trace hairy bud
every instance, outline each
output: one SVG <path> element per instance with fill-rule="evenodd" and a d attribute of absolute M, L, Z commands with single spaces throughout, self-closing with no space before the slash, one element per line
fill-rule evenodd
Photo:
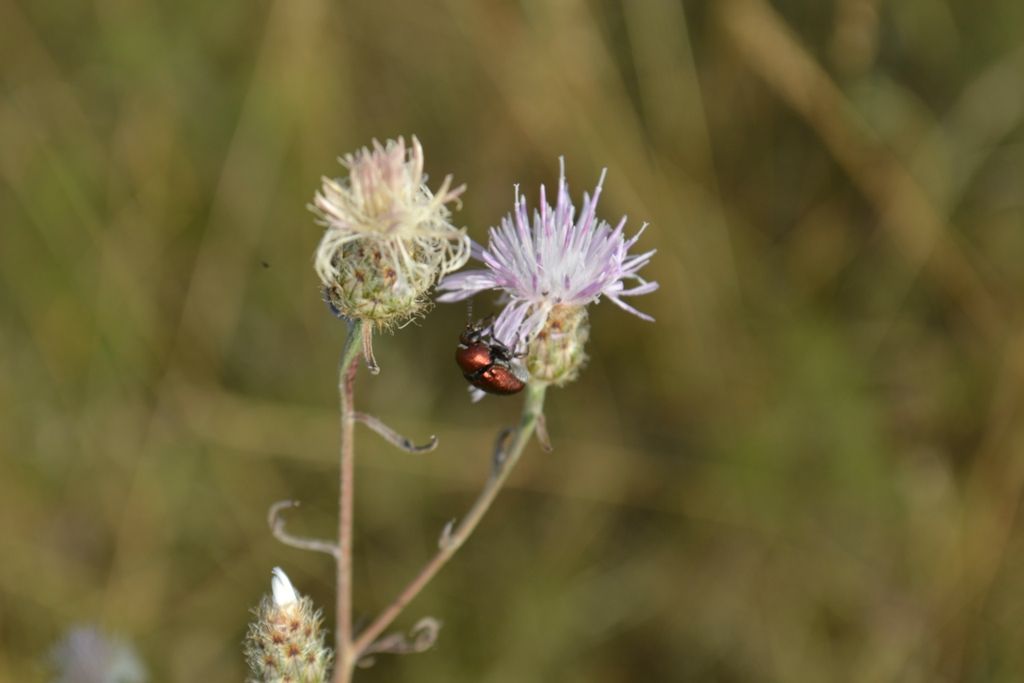
<path fill-rule="evenodd" d="M 315 609 L 310 599 L 297 593 L 283 570 L 274 568 L 272 580 L 272 597 L 265 595 L 254 612 L 256 617 L 250 625 L 245 644 L 245 654 L 251 672 L 250 683 L 322 683 L 326 681 L 333 656 L 332 650 L 324 645 L 321 612 Z"/>
<path fill-rule="evenodd" d="M 544 326 L 536 335 L 529 345 L 525 361 L 526 367 L 532 379 L 559 386 L 575 380 L 588 359 L 584 349 L 589 336 L 590 327 L 585 307 L 579 306 L 557 305 L 551 309 Z"/>

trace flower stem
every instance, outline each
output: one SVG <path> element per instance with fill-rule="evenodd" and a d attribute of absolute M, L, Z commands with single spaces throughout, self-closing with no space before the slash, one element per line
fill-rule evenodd
<path fill-rule="evenodd" d="M 365 323 L 358 319 L 351 322 L 341 358 L 339 370 L 340 420 L 341 432 L 339 490 L 339 522 L 337 554 L 337 579 L 336 652 L 333 683 L 349 683 L 356 660 L 355 651 L 352 645 L 352 554 L 354 499 L 354 382 L 364 334 L 363 329 Z"/>
<path fill-rule="evenodd" d="M 355 640 L 352 644 L 350 653 L 355 661 L 362 655 L 448 561 L 463 544 L 473 532 L 495 499 L 521 455 L 532 434 L 542 414 L 546 385 L 541 383 L 532 383 L 527 386 L 522 416 L 510 445 L 496 454 L 492 471 L 483 489 L 464 518 L 452 529 L 446 529 L 441 538 L 438 552 L 405 587 L 394 600 Z"/>

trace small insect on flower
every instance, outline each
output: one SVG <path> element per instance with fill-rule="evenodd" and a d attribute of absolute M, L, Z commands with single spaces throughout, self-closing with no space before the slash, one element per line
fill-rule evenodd
<path fill-rule="evenodd" d="M 527 380 L 527 375 L 523 367 L 517 362 L 515 353 L 504 344 L 494 338 L 490 325 L 469 324 L 459 337 L 459 344 L 456 350 L 455 359 L 467 381 L 479 390 L 492 394 L 509 395 L 517 393 L 523 389 Z"/>

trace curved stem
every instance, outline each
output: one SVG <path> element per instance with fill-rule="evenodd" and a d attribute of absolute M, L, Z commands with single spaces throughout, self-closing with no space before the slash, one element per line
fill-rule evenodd
<path fill-rule="evenodd" d="M 352 652 L 356 659 L 372 644 L 449 560 L 473 532 L 495 499 L 521 455 L 532 434 L 542 413 L 546 385 L 538 383 L 528 385 L 521 420 L 507 449 L 502 449 L 500 457 L 494 457 L 494 466 L 483 489 L 466 515 L 454 528 L 446 527 L 437 553 L 406 586 L 395 599 L 358 637 L 352 645 Z"/>
<path fill-rule="evenodd" d="M 424 617 L 411 630 L 408 635 L 403 633 L 393 633 L 372 643 L 361 653 L 357 666 L 368 667 L 374 663 L 374 655 L 383 653 L 401 655 L 414 654 L 427 651 L 436 643 L 441 627 L 441 622 L 431 617 Z"/>
<path fill-rule="evenodd" d="M 408 438 L 403 436 L 388 426 L 379 419 L 367 413 L 353 412 L 354 419 L 364 424 L 394 446 L 409 453 L 422 453 L 434 450 L 438 444 L 437 436 L 432 435 L 426 444 L 418 445 Z"/>
<path fill-rule="evenodd" d="M 281 514 L 283 510 L 299 506 L 299 501 L 289 500 L 275 502 L 268 510 L 268 523 L 274 537 L 284 544 L 299 549 L 325 553 L 337 558 L 338 554 L 338 547 L 333 543 L 317 539 L 307 538 L 294 535 L 287 531 L 285 520 Z"/>
<path fill-rule="evenodd" d="M 352 551 L 354 496 L 354 383 L 359 357 L 365 337 L 365 323 L 356 319 L 350 323 L 348 335 L 342 353 L 339 369 L 340 422 L 341 430 L 339 490 L 339 519 L 337 565 L 336 663 L 333 679 L 334 683 L 349 683 L 356 660 L 352 643 Z"/>

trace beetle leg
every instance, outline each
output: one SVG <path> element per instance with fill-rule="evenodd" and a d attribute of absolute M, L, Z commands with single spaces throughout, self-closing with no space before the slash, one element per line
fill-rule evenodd
<path fill-rule="evenodd" d="M 465 379 L 474 385 L 483 378 L 485 372 L 490 369 L 491 365 L 486 366 L 482 367 L 471 373 L 463 373 Z"/>

